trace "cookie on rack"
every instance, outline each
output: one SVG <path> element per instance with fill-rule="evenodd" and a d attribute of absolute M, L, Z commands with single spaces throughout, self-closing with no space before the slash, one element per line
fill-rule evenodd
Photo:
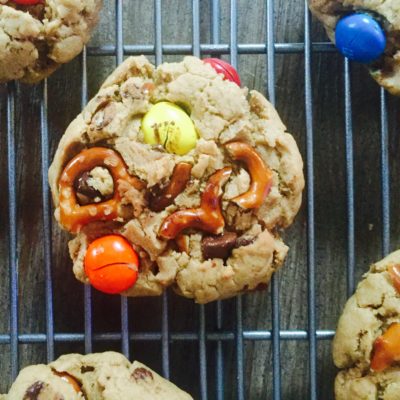
<path fill-rule="evenodd" d="M 29 83 L 35 83 L 47 77 L 61 65 L 68 62 L 78 55 L 89 40 L 92 30 L 96 24 L 103 0 L 83 0 L 77 1 L 55 0 L 0 0 L 0 82 L 5 82 L 16 79 Z"/>
<path fill-rule="evenodd" d="M 348 301 L 339 322 L 333 345 L 333 354 L 335 365 L 342 370 L 336 378 L 335 387 L 336 400 L 370 400 L 381 399 L 390 400 L 399 399 L 400 387 L 400 251 L 396 251 L 377 263 L 371 266 L 370 270 L 359 284 L 355 293 Z"/>
<path fill-rule="evenodd" d="M 7 395 L 0 395 L 3 400 L 39 400 L 60 399 L 77 400 L 81 399 L 112 400 L 190 400 L 192 397 L 144 365 L 136 361 L 131 363 L 121 354 L 114 352 L 107 352 L 84 355 L 76 354 L 65 355 L 47 365 L 36 365 L 27 367 L 22 370 Z"/>
<path fill-rule="evenodd" d="M 400 95 L 400 2 L 396 0 L 386 0 L 382 1 L 372 0 L 310 0 L 310 7 L 312 12 L 324 25 L 328 35 L 342 53 L 353 60 L 366 63 L 373 78 L 382 86 L 395 95 Z"/>
<path fill-rule="evenodd" d="M 272 105 L 260 93 L 239 87 L 240 80 L 235 70 L 228 64 L 220 60 L 189 57 L 178 63 L 165 63 L 156 68 L 144 56 L 129 58 L 113 72 L 79 116 L 72 122 L 60 142 L 49 172 L 49 180 L 56 209 L 55 216 L 63 228 L 76 235 L 69 245 L 75 275 L 79 280 L 107 293 L 121 293 L 127 296 L 157 296 L 170 285 L 180 294 L 202 304 L 265 287 L 274 272 L 283 264 L 288 248 L 279 236 L 280 229 L 290 226 L 300 206 L 304 184 L 302 159 L 295 141 L 286 129 Z"/>

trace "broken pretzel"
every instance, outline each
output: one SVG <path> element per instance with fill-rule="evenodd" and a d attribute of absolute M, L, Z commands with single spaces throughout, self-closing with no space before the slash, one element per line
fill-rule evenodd
<path fill-rule="evenodd" d="M 232 168 L 226 167 L 213 174 L 209 179 L 202 195 L 200 207 L 177 211 L 166 218 L 161 225 L 159 232 L 159 236 L 165 239 L 175 239 L 177 235 L 185 229 L 190 228 L 199 229 L 214 234 L 218 234 L 222 233 L 225 223 L 220 204 L 221 196 L 221 189 L 229 178 L 232 172 Z"/>
<path fill-rule="evenodd" d="M 169 183 L 158 195 L 151 195 L 149 202 L 149 208 L 154 211 L 159 212 L 163 210 L 173 203 L 174 199 L 185 189 L 187 184 L 190 180 L 192 165 L 188 163 L 183 162 L 176 165 Z"/>
<path fill-rule="evenodd" d="M 271 190 L 272 184 L 272 171 L 265 164 L 261 157 L 249 144 L 242 142 L 231 142 L 226 145 L 228 152 L 234 160 L 242 161 L 246 164 L 250 174 L 251 180 L 251 184 L 248 191 L 232 199 L 233 202 L 245 209 L 260 208 Z"/>

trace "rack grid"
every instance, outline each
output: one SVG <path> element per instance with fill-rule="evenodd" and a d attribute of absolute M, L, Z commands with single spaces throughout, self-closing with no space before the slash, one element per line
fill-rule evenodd
<path fill-rule="evenodd" d="M 162 346 L 162 371 L 165 378 L 170 378 L 170 341 L 191 341 L 198 342 L 200 399 L 225 399 L 224 371 L 226 356 L 222 345 L 227 341 L 235 343 L 236 383 L 236 399 L 245 400 L 244 341 L 272 341 L 273 400 L 282 399 L 281 353 L 281 341 L 305 341 L 308 345 L 309 399 L 316 400 L 318 396 L 317 367 L 317 341 L 333 339 L 334 331 L 318 329 L 316 321 L 315 273 L 316 269 L 315 252 L 314 136 L 313 127 L 313 95 L 311 63 L 312 52 L 335 52 L 333 44 L 322 42 L 313 43 L 311 39 L 311 18 L 306 0 L 304 3 L 304 41 L 300 43 L 276 43 L 274 35 L 274 0 L 266 0 L 266 17 L 267 35 L 265 43 L 238 44 L 237 24 L 237 0 L 230 0 L 230 43 L 221 43 L 220 30 L 220 0 L 211 0 L 211 44 L 200 43 L 200 0 L 192 0 L 192 44 L 164 44 L 162 29 L 162 0 L 154 0 L 154 26 L 155 42 L 151 45 L 125 45 L 123 33 L 123 0 L 115 0 L 115 43 L 86 48 L 81 56 L 82 107 L 88 102 L 87 58 L 99 56 L 114 56 L 117 65 L 128 55 L 154 55 L 157 65 L 163 61 L 163 55 L 209 54 L 217 56 L 228 55 L 233 66 L 237 66 L 238 54 L 265 54 L 267 77 L 267 97 L 275 105 L 275 54 L 304 53 L 304 104 L 306 127 L 306 150 L 305 159 L 307 183 L 305 207 L 307 211 L 308 294 L 308 329 L 280 330 L 279 286 L 276 279 L 272 279 L 272 330 L 245 330 L 243 324 L 243 312 L 242 297 L 236 299 L 235 327 L 234 331 L 222 331 L 223 303 L 217 302 L 216 332 L 209 332 L 206 328 L 205 306 L 199 306 L 198 332 L 171 332 L 169 328 L 169 295 L 165 294 L 162 298 L 161 330 L 156 332 L 130 332 L 128 302 L 122 296 L 120 305 L 121 321 L 120 332 L 93 333 L 92 318 L 92 291 L 89 286 L 84 288 L 84 333 L 55 332 L 54 321 L 52 268 L 52 212 L 47 177 L 49 162 L 48 87 L 45 81 L 41 87 L 40 119 L 41 135 L 41 183 L 43 214 L 43 239 L 46 305 L 46 333 L 20 333 L 18 325 L 19 290 L 17 240 L 17 214 L 18 196 L 17 192 L 16 122 L 15 108 L 17 83 L 7 84 L 7 140 L 8 244 L 10 283 L 10 328 L 8 333 L 0 335 L 0 344 L 10 344 L 11 361 L 11 378 L 15 378 L 19 369 L 19 348 L 21 344 L 36 343 L 45 343 L 48 361 L 54 360 L 56 343 L 83 342 L 86 352 L 91 352 L 94 341 L 121 341 L 121 352 L 129 356 L 132 343 L 141 341 L 160 342 Z M 349 61 L 344 61 L 345 124 L 344 128 L 346 159 L 347 223 L 347 289 L 349 296 L 355 289 L 355 224 L 352 102 Z M 389 253 L 390 244 L 390 218 L 389 135 L 386 93 L 381 89 L 380 100 L 381 146 L 382 242 L 383 254 Z M 217 342 L 215 358 L 215 393 L 210 393 L 208 381 L 211 375 L 207 368 L 207 345 L 211 342 Z"/>

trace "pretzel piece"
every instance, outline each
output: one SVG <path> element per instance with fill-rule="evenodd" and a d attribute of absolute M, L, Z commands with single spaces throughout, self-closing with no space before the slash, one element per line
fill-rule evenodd
<path fill-rule="evenodd" d="M 72 159 L 64 169 L 59 181 L 59 194 L 60 222 L 64 228 L 73 233 L 78 232 L 84 225 L 97 220 L 112 220 L 118 217 L 119 205 L 121 199 L 118 188 L 119 184 L 119 180 L 127 181 L 139 190 L 144 187 L 143 183 L 137 178 L 129 175 L 126 164 L 118 153 L 111 149 L 99 147 L 94 147 L 89 149 L 84 150 Z M 84 205 L 79 205 L 74 187 L 75 180 L 84 172 L 89 171 L 98 166 L 106 168 L 110 173 L 113 179 L 114 185 L 114 194 L 112 198 L 106 201 L 100 203 Z"/>
<path fill-rule="evenodd" d="M 222 233 L 225 223 L 220 204 L 221 193 L 221 189 L 229 178 L 232 172 L 232 168 L 228 167 L 219 170 L 210 177 L 201 197 L 201 203 L 199 208 L 195 208 L 177 211 L 166 218 L 161 225 L 159 232 L 159 236 L 165 239 L 174 239 L 182 230 L 189 228 L 194 228 L 214 234 L 218 234 Z"/>
<path fill-rule="evenodd" d="M 69 374 L 65 372 L 59 372 L 55 370 L 53 370 L 53 373 L 67 383 L 70 384 L 77 394 L 78 393 L 82 393 L 81 389 L 81 385 L 77 382 L 75 378 L 74 378 Z"/>
<path fill-rule="evenodd" d="M 393 284 L 399 294 L 400 294 L 400 265 L 398 264 L 390 266 L 388 270 Z"/>
<path fill-rule="evenodd" d="M 233 159 L 242 161 L 247 165 L 251 178 L 251 184 L 248 191 L 232 199 L 236 204 L 245 209 L 259 208 L 263 204 L 271 189 L 272 185 L 272 171 L 265 164 L 261 157 L 249 144 L 242 142 L 231 142 L 226 145 L 227 150 Z"/>
<path fill-rule="evenodd" d="M 192 165 L 188 163 L 183 162 L 177 164 L 174 169 L 172 176 L 169 183 L 160 194 L 152 197 L 149 202 L 149 208 L 154 211 L 159 212 L 163 210 L 167 207 L 172 204 L 174 200 L 186 187 L 190 179 L 191 173 Z"/>

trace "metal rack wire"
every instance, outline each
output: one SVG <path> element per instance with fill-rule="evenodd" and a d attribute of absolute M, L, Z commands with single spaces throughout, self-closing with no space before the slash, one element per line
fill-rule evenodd
<path fill-rule="evenodd" d="M 237 0 L 230 1 L 230 43 L 220 43 L 220 0 L 211 0 L 212 20 L 211 44 L 200 44 L 200 0 L 192 0 L 193 39 L 191 45 L 173 45 L 163 43 L 162 24 L 162 0 L 154 0 L 154 27 L 155 45 L 125 45 L 123 34 L 123 0 L 115 0 L 116 18 L 115 23 L 116 43 L 86 48 L 82 56 L 82 87 L 81 104 L 86 105 L 88 98 L 87 56 L 115 56 L 116 65 L 120 63 L 126 55 L 155 55 L 156 64 L 161 63 L 165 54 L 192 54 L 199 56 L 203 53 L 215 55 L 229 54 L 232 65 L 236 67 L 238 54 L 264 54 L 267 67 L 267 88 L 269 100 L 275 105 L 275 54 L 302 53 L 305 59 L 304 73 L 306 129 L 307 220 L 308 286 L 308 328 L 304 330 L 280 330 L 279 288 L 276 279 L 272 280 L 272 330 L 245 330 L 243 326 L 242 297 L 236 299 L 236 322 L 234 332 L 222 331 L 223 303 L 218 301 L 216 319 L 217 332 L 207 332 L 204 306 L 199 306 L 198 332 L 175 333 L 169 330 L 168 294 L 164 294 L 162 301 L 162 329 L 158 332 L 128 332 L 128 301 L 121 297 L 121 323 L 120 332 L 94 334 L 92 323 L 92 295 L 90 287 L 84 288 L 84 333 L 55 333 L 54 322 L 52 270 L 52 244 L 51 240 L 52 220 L 49 190 L 47 184 L 47 172 L 49 164 L 49 144 L 47 83 L 43 82 L 40 108 L 41 142 L 41 173 L 43 213 L 43 236 L 46 306 L 46 333 L 19 334 L 18 325 L 18 300 L 17 207 L 16 171 L 15 112 L 16 83 L 8 84 L 7 102 L 8 208 L 10 292 L 10 331 L 6 334 L 0 334 L 0 344 L 9 344 L 11 348 L 11 373 L 13 380 L 18 373 L 19 345 L 29 343 L 46 343 L 48 361 L 53 360 L 55 342 L 84 342 L 85 352 L 92 352 L 93 341 L 120 341 L 122 354 L 129 355 L 131 342 L 140 341 L 153 341 L 162 343 L 162 367 L 164 376 L 170 378 L 170 359 L 169 348 L 170 340 L 198 342 L 200 391 L 201 399 L 225 399 L 223 342 L 230 341 L 236 342 L 235 358 L 236 366 L 236 399 L 241 400 L 245 399 L 244 341 L 272 341 L 273 400 L 282 399 L 281 386 L 281 341 L 291 340 L 308 342 L 309 399 L 317 400 L 317 341 L 333 339 L 334 331 L 317 329 L 315 287 L 315 226 L 313 101 L 311 72 L 311 57 L 313 52 L 332 52 L 335 48 L 329 43 L 312 43 L 310 35 L 311 20 L 306 0 L 304 2 L 304 43 L 276 43 L 274 36 L 274 0 L 266 0 L 266 17 L 267 35 L 265 43 L 244 44 L 238 43 L 237 28 Z M 345 91 L 345 141 L 346 149 L 348 261 L 347 271 L 348 295 L 354 291 L 355 247 L 355 226 L 353 144 L 351 92 L 349 62 L 344 62 Z M 386 93 L 381 90 L 381 147 L 382 223 L 383 253 L 389 253 L 390 225 L 388 131 Z M 215 366 L 216 392 L 210 393 L 207 377 L 207 346 L 208 342 L 216 342 Z"/>

